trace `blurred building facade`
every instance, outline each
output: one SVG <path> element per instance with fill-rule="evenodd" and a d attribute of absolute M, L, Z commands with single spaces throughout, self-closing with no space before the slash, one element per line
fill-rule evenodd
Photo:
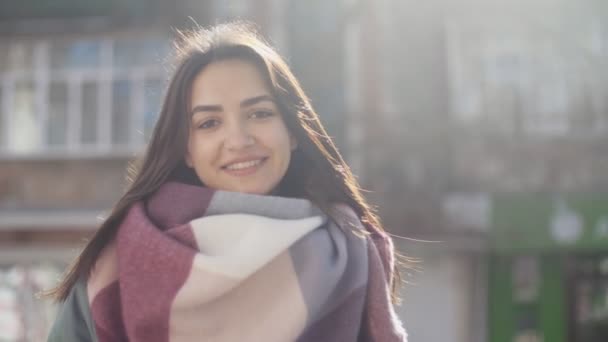
<path fill-rule="evenodd" d="M 173 13 L 170 7 L 159 1 L 96 2 L 67 0 L 54 2 L 3 2 L 0 6 L 0 298 L 0 341 L 44 341 L 56 308 L 47 301 L 37 300 L 34 295 L 54 284 L 84 239 L 90 236 L 99 223 L 98 217 L 108 210 L 117 197 L 124 190 L 126 162 L 142 149 L 156 117 L 166 76 L 162 62 L 168 50 L 170 34 L 165 13 Z"/>
<path fill-rule="evenodd" d="M 608 7 L 600 0 L 479 1 L 345 0 L 179 1 L 130 0 L 110 2 L 63 0 L 51 3 L 7 2 L 0 5 L 0 341 L 40 341 L 52 319 L 54 308 L 34 299 L 31 294 L 53 283 L 84 238 L 88 237 L 124 189 L 127 163 L 142 150 L 154 124 L 167 76 L 165 60 L 172 36 L 171 27 L 190 27 L 193 19 L 201 25 L 238 17 L 254 20 L 288 60 L 339 147 L 378 207 L 387 228 L 396 236 L 395 241 L 403 254 L 421 259 L 421 272 L 405 268 L 404 304 L 398 309 L 414 341 L 494 342 L 519 341 L 599 341 L 607 306 L 608 268 L 602 254 L 608 250 L 608 88 Z"/>
<path fill-rule="evenodd" d="M 370 170 L 366 175 L 385 183 L 369 185 L 378 192 L 378 203 L 390 228 L 402 228 L 407 236 L 443 241 L 438 249 L 435 243 L 404 242 L 404 252 L 423 257 L 421 284 L 407 287 L 405 301 L 415 301 L 420 309 L 425 304 L 411 296 L 433 296 L 422 301 L 435 306 L 427 314 L 403 312 L 407 323 L 416 322 L 410 331 L 425 340 L 444 340 L 438 321 L 455 323 L 458 341 L 606 341 L 606 240 L 608 148 L 607 142 L 608 92 L 608 4 L 599 0 L 571 2 L 556 0 L 518 1 L 435 1 L 420 3 L 409 1 L 383 1 L 379 6 L 384 42 L 383 103 L 389 116 L 385 130 L 377 136 L 377 152 L 365 156 L 387 156 L 382 162 L 366 163 L 398 174 L 384 178 Z M 451 301 L 442 294 L 453 292 L 459 283 L 461 294 Z M 393 151 L 387 151 L 386 141 L 395 142 Z M 452 290 L 444 291 L 445 282 L 451 282 Z M 477 314 L 484 306 L 483 317 Z"/>

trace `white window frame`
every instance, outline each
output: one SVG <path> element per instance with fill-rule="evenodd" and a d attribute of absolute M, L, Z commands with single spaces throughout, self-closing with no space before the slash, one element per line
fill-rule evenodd
<path fill-rule="evenodd" d="M 83 69 L 51 69 L 49 52 L 52 44 L 60 40 L 52 38 L 41 38 L 33 42 L 33 67 L 28 70 L 20 70 L 10 69 L 0 73 L 0 121 L 0 160 L 33 159 L 120 157 L 129 157 L 141 151 L 145 144 L 145 123 L 144 119 L 145 97 L 144 88 L 147 81 L 160 81 L 162 86 L 166 78 L 166 72 L 162 65 L 138 65 L 127 69 L 115 67 L 113 59 L 115 41 L 122 37 L 106 36 L 79 36 L 73 40 L 87 39 L 100 41 L 100 64 L 97 68 Z M 12 135 L 16 133 L 11 112 L 13 114 L 15 89 L 19 81 L 31 81 L 34 87 L 34 105 L 41 142 L 37 148 L 23 152 L 16 150 L 11 145 Z M 48 97 L 50 85 L 57 82 L 66 84 L 68 92 L 67 97 L 67 115 L 66 142 L 60 146 L 50 146 L 47 137 L 49 129 Z M 112 91 L 113 81 L 124 80 L 129 82 L 130 95 L 129 100 L 129 138 L 127 144 L 117 144 L 112 142 Z M 82 90 L 85 82 L 91 82 L 97 85 L 97 109 L 96 138 L 93 144 L 82 143 Z M 23 42 L 11 41 L 5 44 L 10 50 Z M 133 35 L 135 39 L 152 37 L 147 35 Z M 169 36 L 160 34 L 154 37 L 166 37 L 169 41 Z"/>

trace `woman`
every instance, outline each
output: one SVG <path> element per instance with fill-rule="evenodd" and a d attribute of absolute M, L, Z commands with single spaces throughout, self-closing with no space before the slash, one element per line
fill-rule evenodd
<path fill-rule="evenodd" d="M 233 23 L 183 34 L 177 48 L 177 66 L 167 90 L 162 109 L 146 153 L 128 189 L 53 293 L 63 304 L 48 341 L 404 341 L 406 336 L 393 310 L 389 288 L 394 283 L 393 248 L 377 217 L 366 203 L 351 172 L 339 154 L 298 83 L 281 57 L 245 25 Z"/>

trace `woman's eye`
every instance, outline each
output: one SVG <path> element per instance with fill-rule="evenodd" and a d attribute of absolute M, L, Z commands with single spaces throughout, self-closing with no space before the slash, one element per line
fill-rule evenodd
<path fill-rule="evenodd" d="M 275 114 L 271 111 L 267 110 L 258 110 L 260 111 L 256 111 L 251 114 L 251 117 L 258 119 L 260 119 L 272 116 Z"/>
<path fill-rule="evenodd" d="M 219 122 L 215 119 L 212 119 L 205 121 L 197 126 L 200 129 L 207 129 L 215 127 Z"/>

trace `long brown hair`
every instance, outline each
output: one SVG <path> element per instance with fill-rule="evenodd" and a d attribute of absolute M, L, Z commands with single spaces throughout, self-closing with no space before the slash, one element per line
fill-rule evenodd
<path fill-rule="evenodd" d="M 185 165 L 184 158 L 186 152 L 189 130 L 189 99 L 193 80 L 204 67 L 215 61 L 238 58 L 253 63 L 263 74 L 288 128 L 298 143 L 287 171 L 279 187 L 281 196 L 307 198 L 331 216 L 333 204 L 339 202 L 346 204 L 353 208 L 364 224 L 378 231 L 383 231 L 382 224 L 372 208 L 367 203 L 361 193 L 358 183 L 327 133 L 295 77 L 283 59 L 246 23 L 239 22 L 219 25 L 209 29 L 200 28 L 186 32 L 179 32 L 175 45 L 175 69 L 165 95 L 159 118 L 143 158 L 129 168 L 129 187 L 68 271 L 59 285 L 48 293 L 58 301 L 65 300 L 73 286 L 80 277 L 88 277 L 101 252 L 114 238 L 120 223 L 128 210 L 135 202 L 143 200 L 158 190 L 163 183 L 171 180 L 202 185 L 195 173 Z M 392 276 L 390 282 L 394 285 L 395 270 L 388 270 Z M 396 290 L 393 285 L 393 298 Z"/>

